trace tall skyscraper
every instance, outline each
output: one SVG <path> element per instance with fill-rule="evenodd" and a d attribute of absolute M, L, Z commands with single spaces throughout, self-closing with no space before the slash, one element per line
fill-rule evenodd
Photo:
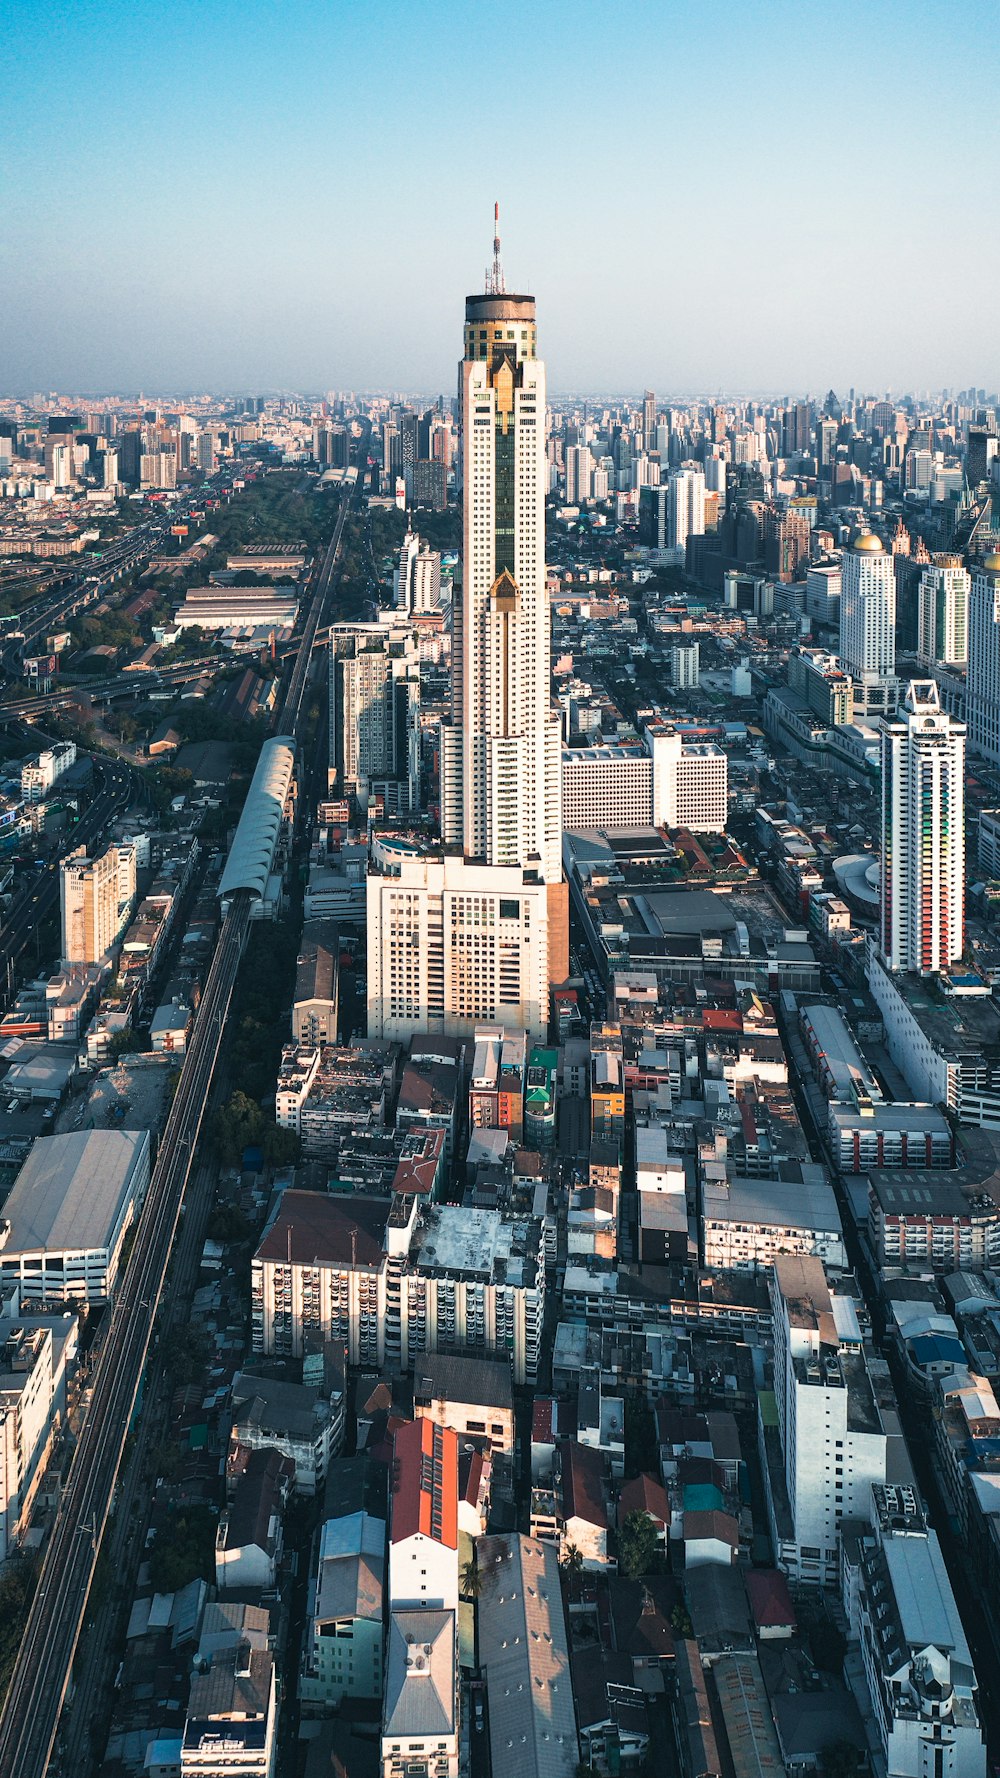
<path fill-rule="evenodd" d="M 850 673 L 855 684 L 855 713 L 862 719 L 875 719 L 892 711 L 898 702 L 899 686 L 895 676 L 896 630 L 896 585 L 895 560 L 876 535 L 867 532 L 858 535 L 842 557 L 840 616 L 840 660 L 844 671 Z"/>
<path fill-rule="evenodd" d="M 593 458 L 589 445 L 568 445 L 565 455 L 565 476 L 567 505 L 578 505 L 591 499 L 593 468 Z"/>
<path fill-rule="evenodd" d="M 882 953 L 890 969 L 930 975 L 947 970 L 962 954 L 964 939 L 965 851 L 964 818 L 965 727 L 942 710 L 935 681 L 911 681 L 898 717 L 883 719 L 881 771 L 882 797 L 882 832 L 880 936 Z"/>
<path fill-rule="evenodd" d="M 550 693 L 550 617 L 544 572 L 544 496 L 548 479 L 544 441 L 544 365 L 537 359 L 535 298 L 506 292 L 497 237 L 485 293 L 466 298 L 461 393 L 464 523 L 463 580 L 452 601 L 452 716 L 441 727 L 441 847 L 397 853 L 390 864 L 372 861 L 368 883 L 368 1031 L 378 1037 L 405 1038 L 419 1030 L 465 1033 L 484 1020 L 542 1036 L 548 1025 L 548 989 L 569 972 L 568 896 L 562 876 L 562 743 Z"/>
<path fill-rule="evenodd" d="M 970 748 L 996 763 L 1000 763 L 1000 555 L 990 555 L 973 571 L 970 594 L 967 699 L 966 705 Z"/>
<path fill-rule="evenodd" d="M 454 605 L 452 723 L 442 732 L 442 837 L 447 845 L 460 845 L 469 860 L 536 869 L 545 884 L 561 885 L 560 720 L 552 711 L 550 692 L 550 619 L 545 567 L 545 366 L 536 356 L 535 299 L 506 292 L 498 251 L 485 294 L 467 297 L 461 384 L 464 515 L 463 585 Z"/>
<path fill-rule="evenodd" d="M 656 412 L 656 397 L 653 391 L 648 390 L 644 392 L 643 405 L 643 426 L 644 446 L 647 452 L 654 448 L 655 440 Z"/>
<path fill-rule="evenodd" d="M 925 661 L 964 666 L 968 657 L 968 625 L 970 577 L 958 557 L 942 558 L 922 571 L 918 594 L 918 653 Z"/>
<path fill-rule="evenodd" d="M 705 534 L 705 475 L 700 466 L 685 465 L 670 474 L 668 481 L 668 505 L 666 521 L 666 547 L 674 552 L 679 565 L 683 565 L 688 537 Z"/>
<path fill-rule="evenodd" d="M 408 531 L 404 537 L 393 573 L 394 600 L 396 607 L 409 615 L 424 613 L 433 609 L 439 603 L 441 559 L 440 552 L 432 551 L 417 533 Z"/>
<path fill-rule="evenodd" d="M 398 1039 L 419 1030 L 463 1032 L 486 1020 L 541 1036 L 548 1026 L 548 987 L 568 975 L 568 903 L 561 862 L 561 725 L 550 699 L 550 622 L 544 556 L 544 504 L 547 485 L 545 367 L 536 356 L 535 299 L 506 291 L 497 240 L 484 294 L 467 297 L 460 389 L 464 518 L 463 575 L 452 602 L 452 718 L 440 728 L 441 848 L 400 857 L 389 867 L 373 863 L 368 885 L 369 1032 Z"/>

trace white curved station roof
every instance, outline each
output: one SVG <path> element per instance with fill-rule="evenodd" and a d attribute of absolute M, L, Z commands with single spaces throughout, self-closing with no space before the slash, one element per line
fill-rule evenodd
<path fill-rule="evenodd" d="M 218 895 L 222 900 L 239 890 L 247 890 L 259 897 L 263 897 L 272 868 L 286 800 L 294 769 L 295 743 L 291 737 L 277 736 L 264 743 L 219 886 Z"/>

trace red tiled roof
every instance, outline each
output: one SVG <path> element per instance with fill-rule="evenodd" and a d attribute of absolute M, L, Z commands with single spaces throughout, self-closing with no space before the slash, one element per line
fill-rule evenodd
<path fill-rule="evenodd" d="M 726 1543 L 734 1550 L 738 1547 L 739 1537 L 737 1523 L 729 1514 L 716 1510 L 685 1512 L 683 1532 L 685 1542 L 713 1539 Z"/>
<path fill-rule="evenodd" d="M 604 1501 L 603 1482 L 603 1459 L 600 1453 L 575 1441 L 568 1441 L 562 1447 L 563 1459 L 562 1478 L 564 1519 L 579 1518 L 600 1528 L 608 1529 L 608 1515 Z"/>
<path fill-rule="evenodd" d="M 796 1628 L 797 1621 L 787 1581 L 784 1575 L 776 1570 L 748 1570 L 743 1574 L 755 1624 L 759 1628 Z"/>
<path fill-rule="evenodd" d="M 394 1436 L 393 1453 L 391 1539 L 394 1544 L 418 1533 L 455 1550 L 458 1546 L 457 1514 L 458 1498 L 458 1435 L 452 1430 L 422 1418 L 399 1427 Z"/>
<path fill-rule="evenodd" d="M 534 1400 L 532 1418 L 532 1441 L 539 1443 L 552 1443 L 555 1435 L 556 1408 L 552 1399 L 548 1397 L 539 1397 Z"/>
<path fill-rule="evenodd" d="M 706 1008 L 701 1015 L 704 1031 L 725 1031 L 743 1033 L 743 1018 L 740 1010 L 720 1008 Z"/>
<path fill-rule="evenodd" d="M 630 1512 L 636 1511 L 645 1512 L 665 1526 L 670 1522 L 670 1508 L 666 1493 L 661 1484 L 644 1472 L 621 1488 L 618 1503 L 618 1522 L 621 1527 Z"/>
<path fill-rule="evenodd" d="M 278 1215 L 258 1246 L 257 1257 L 275 1263 L 287 1263 L 289 1255 L 293 1264 L 355 1264 L 360 1267 L 379 1267 L 383 1259 L 383 1242 L 390 1200 L 353 1195 L 342 1205 L 320 1192 L 289 1190 L 283 1194 Z"/>

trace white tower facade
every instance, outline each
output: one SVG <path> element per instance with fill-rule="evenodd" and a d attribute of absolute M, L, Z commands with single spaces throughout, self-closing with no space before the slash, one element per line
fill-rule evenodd
<path fill-rule="evenodd" d="M 548 989 L 569 973 L 568 894 L 562 875 L 562 745 L 560 716 L 552 711 L 550 688 L 550 624 L 545 565 L 545 501 L 547 485 L 545 369 L 536 355 L 535 299 L 506 291 L 497 240 L 484 294 L 467 297 L 460 383 L 464 536 L 462 574 L 452 598 L 452 710 L 440 733 L 441 849 L 396 860 L 390 873 L 372 862 L 368 883 L 368 1033 L 396 1039 L 418 1031 L 466 1032 L 485 1020 L 540 1037 L 548 1025 Z"/>
<path fill-rule="evenodd" d="M 545 568 L 545 368 L 536 356 L 535 299 L 506 293 L 498 270 L 486 294 L 467 298 L 461 386 L 464 513 L 463 583 L 453 605 L 453 720 L 441 735 L 442 838 L 478 863 L 535 869 L 546 884 L 561 883 L 561 731 L 550 701 L 550 625 Z"/>
<path fill-rule="evenodd" d="M 684 466 L 671 473 L 668 480 L 667 547 L 683 555 L 689 535 L 704 535 L 705 493 L 705 474 L 700 467 Z"/>
<path fill-rule="evenodd" d="M 942 710 L 935 681 L 911 681 L 899 715 L 882 721 L 882 789 L 881 950 L 889 969 L 930 975 L 946 970 L 961 956 L 964 943 L 965 842 L 964 827 L 965 727 Z"/>
<path fill-rule="evenodd" d="M 840 621 L 840 659 L 845 670 L 856 676 L 871 675 L 884 679 L 894 676 L 895 664 L 896 594 L 894 562 L 876 535 L 865 533 L 844 551 L 842 563 Z"/>

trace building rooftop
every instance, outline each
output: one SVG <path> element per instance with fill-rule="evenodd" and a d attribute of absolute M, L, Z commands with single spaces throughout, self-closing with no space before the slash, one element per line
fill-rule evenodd
<path fill-rule="evenodd" d="M 561 1446 L 564 1518 L 580 1518 L 600 1529 L 607 1529 L 609 1522 L 604 1496 L 604 1459 L 599 1451 L 574 1441 L 567 1441 Z"/>
<path fill-rule="evenodd" d="M 196 1673 L 192 1679 L 183 1747 L 190 1750 L 203 1749 L 221 1737 L 263 1750 L 266 1724 L 270 1708 L 273 1667 L 271 1652 L 242 1645 L 237 1648 L 216 1650 L 207 1673 Z"/>
<path fill-rule="evenodd" d="M 451 1205 L 429 1205 L 423 1209 L 409 1257 L 421 1270 L 479 1276 L 487 1281 L 529 1286 L 537 1281 L 542 1226 L 532 1218 L 514 1218 L 494 1210 L 483 1210 Z"/>
<path fill-rule="evenodd" d="M 452 1429 L 437 1425 L 424 1417 L 397 1427 L 393 1442 L 391 1539 L 395 1545 L 412 1536 L 422 1535 L 454 1550 L 458 1547 L 457 1511 L 458 1499 L 458 1436 Z"/>
<path fill-rule="evenodd" d="M 785 1302 L 790 1325 L 801 1329 L 818 1332 L 822 1344 L 837 1347 L 839 1343 L 831 1298 L 822 1261 L 815 1256 L 778 1255 L 774 1261 L 774 1273 L 777 1286 Z"/>
<path fill-rule="evenodd" d="M 802 1176 L 799 1180 L 787 1181 L 733 1176 L 722 1182 L 703 1181 L 703 1213 L 705 1221 L 794 1228 L 826 1234 L 840 1234 L 841 1222 L 834 1191 L 822 1168 L 806 1166 L 799 1169 Z"/>
<path fill-rule="evenodd" d="M 318 1426 L 330 1418 L 329 1403 L 319 1388 L 249 1372 L 240 1372 L 235 1376 L 232 1391 L 232 1411 L 234 1430 L 252 1425 L 262 1433 L 282 1437 L 311 1441 L 316 1437 Z"/>
<path fill-rule="evenodd" d="M 255 1258 L 279 1264 L 324 1264 L 378 1269 L 384 1261 L 383 1242 L 389 1210 L 388 1198 L 367 1198 L 357 1194 L 340 1200 L 317 1193 L 291 1189 L 283 1194 L 275 1217 L 258 1246 Z"/>
<path fill-rule="evenodd" d="M 441 1399 L 458 1403 L 473 1404 L 509 1412 L 513 1409 L 511 1377 L 509 1365 L 480 1358 L 442 1353 L 424 1353 L 415 1363 L 413 1385 L 415 1403 L 430 1402 Z"/>
<path fill-rule="evenodd" d="M 35 1143 L 3 1207 L 3 1217 L 10 1225 L 8 1238 L 0 1251 L 5 1256 L 37 1251 L 98 1250 L 107 1247 L 127 1197 L 136 1190 L 136 1176 L 148 1166 L 149 1136 L 147 1131 L 93 1130 L 38 1138 Z"/>
<path fill-rule="evenodd" d="M 456 1623 L 454 1611 L 420 1610 L 392 1612 L 390 1616 L 382 1727 L 383 1738 L 446 1738 L 456 1732 Z"/>
<path fill-rule="evenodd" d="M 886 1623 L 883 1644 L 890 1668 L 902 1663 L 911 1651 L 918 1652 L 931 1645 L 972 1671 L 972 1659 L 935 1532 L 929 1530 L 925 1536 L 886 1536 L 875 1560 L 888 1579 L 894 1609 L 891 1620 Z"/>
<path fill-rule="evenodd" d="M 493 1770 L 499 1773 L 514 1762 L 526 1778 L 574 1778 L 578 1756 L 572 1686 L 557 1553 L 554 1546 L 519 1536 L 484 1538 L 476 1545 L 481 1584 L 478 1608 L 480 1662 L 487 1675 L 490 1739 Z"/>
<path fill-rule="evenodd" d="M 361 1511 L 344 1518 L 327 1520 L 321 1529 L 315 1617 L 318 1621 L 353 1617 L 382 1622 L 385 1569 L 385 1523 Z"/>
<path fill-rule="evenodd" d="M 963 1124 L 961 1131 L 961 1158 L 958 1167 L 944 1170 L 894 1169 L 874 1169 L 867 1173 L 871 1190 L 881 1210 L 887 1215 L 965 1217 L 975 1214 L 993 1216 L 1000 1205 L 1000 1133 Z"/>
<path fill-rule="evenodd" d="M 712 1665 L 709 1686 L 715 1691 L 729 1749 L 733 1778 L 767 1778 L 768 1773 L 780 1778 L 786 1771 L 759 1662 L 754 1654 L 726 1653 Z"/>

